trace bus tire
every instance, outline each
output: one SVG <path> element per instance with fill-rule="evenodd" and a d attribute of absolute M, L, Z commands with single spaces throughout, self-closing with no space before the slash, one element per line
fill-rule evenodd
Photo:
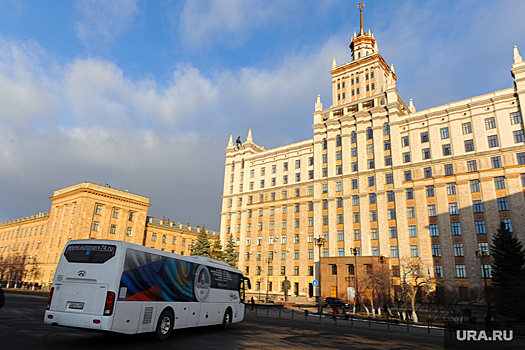
<path fill-rule="evenodd" d="M 164 310 L 161 314 L 157 323 L 157 326 L 155 331 L 153 335 L 156 339 L 160 340 L 164 340 L 168 338 L 169 337 L 174 326 L 174 318 L 173 314 L 169 311 L 168 310 Z"/>
<path fill-rule="evenodd" d="M 232 313 L 230 308 L 228 308 L 225 313 L 224 315 L 223 322 L 221 325 L 221 329 L 226 330 L 228 327 L 229 323 L 233 322 L 232 321 Z"/>

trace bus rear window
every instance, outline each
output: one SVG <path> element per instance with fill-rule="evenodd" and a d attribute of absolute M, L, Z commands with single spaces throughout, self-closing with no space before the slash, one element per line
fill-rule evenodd
<path fill-rule="evenodd" d="M 67 246 L 64 255 L 68 262 L 79 263 L 87 263 L 100 264 L 104 263 L 115 256 L 116 246 L 112 245 L 96 244 L 72 244 Z"/>

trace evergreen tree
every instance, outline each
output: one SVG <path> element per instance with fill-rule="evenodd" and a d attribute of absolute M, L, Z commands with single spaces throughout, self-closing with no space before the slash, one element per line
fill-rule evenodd
<path fill-rule="evenodd" d="M 213 239 L 213 243 L 211 247 L 211 252 L 210 254 L 212 258 L 220 261 L 224 261 L 224 253 L 222 249 L 222 244 L 219 236 Z"/>
<path fill-rule="evenodd" d="M 515 280 L 523 275 L 523 268 L 525 264 L 525 252 L 522 244 L 508 229 L 501 220 L 499 229 L 493 239 L 493 243 L 491 246 L 492 264 L 492 280 L 495 286 L 504 288 Z"/>
<path fill-rule="evenodd" d="M 228 239 L 227 238 L 226 245 L 226 249 L 224 253 L 224 261 L 230 265 L 232 267 L 236 268 L 236 254 L 235 243 L 233 238 L 233 234 L 232 233 Z"/>
<path fill-rule="evenodd" d="M 497 298 L 498 309 L 501 314 L 515 316 L 521 318 L 525 318 L 525 302 L 523 296 L 525 293 L 525 273 L 524 269 L 525 261 L 525 253 L 522 243 L 508 230 L 503 222 L 500 222 L 500 226 L 494 238 L 491 247 L 491 253 L 492 281 L 494 285 Z"/>
<path fill-rule="evenodd" d="M 210 249 L 211 245 L 208 238 L 207 234 L 206 233 L 205 226 L 204 224 L 199 234 L 194 248 L 191 255 L 196 256 L 210 257 Z"/>

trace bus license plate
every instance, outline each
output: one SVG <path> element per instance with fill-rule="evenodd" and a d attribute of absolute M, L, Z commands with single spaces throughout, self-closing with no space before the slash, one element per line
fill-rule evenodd
<path fill-rule="evenodd" d="M 72 309 L 83 309 L 84 305 L 84 303 L 80 302 L 70 302 L 69 304 L 69 308 Z"/>

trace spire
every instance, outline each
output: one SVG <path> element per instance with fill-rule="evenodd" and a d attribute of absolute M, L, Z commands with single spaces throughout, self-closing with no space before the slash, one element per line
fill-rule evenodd
<path fill-rule="evenodd" d="M 521 62 L 522 62 L 522 56 L 520 56 L 517 46 L 514 46 L 514 64 Z"/>
<path fill-rule="evenodd" d="M 323 108 L 320 97 L 320 95 L 318 95 L 317 100 L 315 104 L 315 111 L 321 111 Z"/>
<path fill-rule="evenodd" d="M 365 35 L 365 33 L 363 27 L 363 18 L 362 9 L 365 5 L 364 6 L 364 2 L 362 2 L 358 4 L 358 8 L 360 9 L 360 31 L 359 36 L 364 35 Z"/>
<path fill-rule="evenodd" d="M 416 111 L 415 107 L 413 103 L 413 101 L 414 100 L 410 99 L 409 108 L 410 112 L 415 113 Z"/>
<path fill-rule="evenodd" d="M 230 136 L 228 144 L 228 147 L 233 147 L 233 143 L 232 136 L 231 134 Z"/>
<path fill-rule="evenodd" d="M 252 135 L 252 131 L 253 130 L 249 129 L 248 135 L 247 137 L 247 141 L 245 142 L 253 142 Z"/>
<path fill-rule="evenodd" d="M 369 28 L 368 35 L 368 36 L 372 36 L 371 30 Z"/>
<path fill-rule="evenodd" d="M 335 56 L 333 59 L 332 65 L 332 69 L 335 69 L 337 67 L 336 62 Z"/>
<path fill-rule="evenodd" d="M 395 74 L 394 66 L 392 62 L 391 67 L 391 71 Z"/>

